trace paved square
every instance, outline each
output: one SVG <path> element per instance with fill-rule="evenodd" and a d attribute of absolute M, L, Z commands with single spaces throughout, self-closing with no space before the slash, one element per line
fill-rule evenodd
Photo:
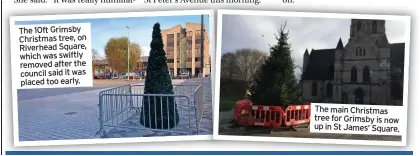
<path fill-rule="evenodd" d="M 97 89 L 99 90 L 94 90 L 44 97 L 30 99 L 18 101 L 18 108 L 19 140 L 22 141 L 60 140 L 81 139 L 88 139 L 97 137 L 96 133 L 99 129 L 99 120 L 98 122 L 99 112 L 98 107 L 99 99 L 98 95 L 103 89 Z M 211 94 L 211 85 L 210 78 L 206 78 L 204 87 L 205 111 L 200 127 L 200 135 L 208 134 L 212 133 L 212 117 L 211 113 L 212 109 Z M 118 133 L 112 133 L 116 136 L 108 135 L 112 137 L 151 136 L 174 135 L 176 134 L 149 133 L 145 132 L 140 135 L 139 133 L 127 133 L 131 131 L 137 131 L 139 130 L 125 129 L 126 132 Z M 195 84 L 199 82 L 199 79 L 190 79 L 183 82 L 175 81 L 176 82 L 184 84 Z M 113 131 L 122 131 L 117 129 L 116 129 Z M 196 129 L 194 134 L 197 134 Z"/>

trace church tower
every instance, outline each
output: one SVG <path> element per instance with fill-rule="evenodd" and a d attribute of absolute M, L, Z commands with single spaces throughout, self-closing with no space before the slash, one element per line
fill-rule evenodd
<path fill-rule="evenodd" d="M 353 19 L 351 20 L 350 33 L 350 38 L 356 37 L 355 36 L 356 34 L 361 33 L 368 35 L 385 35 L 385 20 L 375 20 L 357 19 Z"/>
<path fill-rule="evenodd" d="M 389 74 L 390 68 L 390 45 L 386 35 L 385 24 L 385 20 L 352 19 L 350 27 L 350 37 L 348 42 L 344 49 L 342 67 L 343 65 L 343 79 L 342 83 L 346 83 L 343 85 L 343 95 L 346 94 L 349 103 L 360 104 L 386 104 L 389 100 L 378 95 L 389 95 L 389 82 L 390 78 Z"/>

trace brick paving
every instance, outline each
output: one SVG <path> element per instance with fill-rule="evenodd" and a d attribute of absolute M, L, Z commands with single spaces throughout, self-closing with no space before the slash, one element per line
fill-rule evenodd
<path fill-rule="evenodd" d="M 60 95 L 44 97 L 18 101 L 18 114 L 19 140 L 22 141 L 59 140 L 84 139 L 88 139 L 96 137 L 96 133 L 99 129 L 98 114 L 99 114 L 98 107 L 99 100 L 98 96 L 100 91 L 105 89 L 99 89 L 97 90 L 93 90 Z M 212 121 L 204 118 L 202 123 L 203 135 L 211 132 L 208 127 L 207 123 Z M 207 99 L 206 106 L 207 108 L 210 102 L 210 113 L 211 115 L 211 91 L 210 93 L 210 101 Z M 182 82 L 176 79 L 175 83 L 180 83 Z M 196 80 L 192 79 L 190 83 L 194 82 Z M 209 94 L 209 92 L 205 90 L 206 94 Z M 206 85 L 210 85 L 209 81 Z"/>

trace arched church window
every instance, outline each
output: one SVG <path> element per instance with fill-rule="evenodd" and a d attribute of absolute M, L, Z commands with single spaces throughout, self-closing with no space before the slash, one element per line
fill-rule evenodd
<path fill-rule="evenodd" d="M 363 56 L 367 55 L 366 54 L 366 49 L 363 49 Z"/>
<path fill-rule="evenodd" d="M 372 33 L 377 33 L 377 24 L 375 20 L 372 25 Z"/>
<path fill-rule="evenodd" d="M 363 89 L 359 87 L 360 88 L 357 88 L 354 92 L 354 103 L 357 104 L 364 104 L 364 95 L 365 93 Z"/>
<path fill-rule="evenodd" d="M 332 97 L 333 91 L 333 85 L 330 83 L 328 83 L 327 86 L 327 97 Z"/>
<path fill-rule="evenodd" d="M 370 76 L 371 78 L 370 71 L 369 67 L 365 67 L 363 70 L 363 82 L 370 82 Z"/>
<path fill-rule="evenodd" d="M 353 67 L 351 70 L 351 82 L 357 82 L 357 71 L 356 67 Z"/>

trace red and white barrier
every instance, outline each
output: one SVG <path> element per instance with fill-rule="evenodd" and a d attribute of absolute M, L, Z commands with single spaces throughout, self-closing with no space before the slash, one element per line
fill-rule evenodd
<path fill-rule="evenodd" d="M 242 100 L 237 102 L 235 108 L 234 113 L 234 117 L 238 124 L 245 126 L 256 126 L 275 127 L 273 128 L 281 127 L 284 120 L 285 126 L 293 126 L 310 122 L 310 104 L 300 105 L 288 106 L 285 111 L 279 106 L 269 106 L 257 105 L 253 106 L 249 100 Z"/>
<path fill-rule="evenodd" d="M 286 126 L 293 126 L 305 123 L 309 123 L 310 119 L 310 105 L 296 105 L 294 106 L 288 106 L 286 109 L 285 118 L 285 122 Z"/>

